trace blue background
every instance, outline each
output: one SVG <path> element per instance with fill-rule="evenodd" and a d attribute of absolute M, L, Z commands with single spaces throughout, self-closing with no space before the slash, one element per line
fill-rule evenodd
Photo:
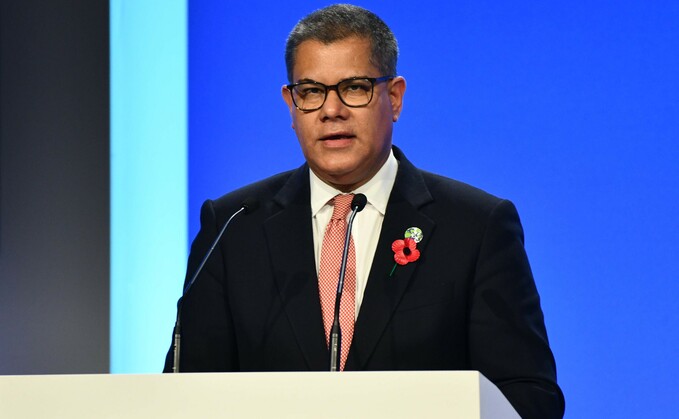
<path fill-rule="evenodd" d="M 358 2 L 381 16 L 396 34 L 400 45 L 399 73 L 408 81 L 403 115 L 395 127 L 394 141 L 416 165 L 472 184 L 517 203 L 526 233 L 526 244 L 538 286 L 570 418 L 637 417 L 671 417 L 675 411 L 678 335 L 679 188 L 679 124 L 679 1 L 502 2 L 478 1 Z M 244 184 L 299 165 L 304 162 L 279 90 L 286 81 L 283 54 L 285 37 L 298 19 L 326 2 L 263 2 L 231 3 L 215 0 L 189 1 L 188 96 L 189 179 L 188 186 L 189 238 L 197 234 L 200 203 Z M 247 101 L 240 93 L 243 82 L 248 85 Z"/>

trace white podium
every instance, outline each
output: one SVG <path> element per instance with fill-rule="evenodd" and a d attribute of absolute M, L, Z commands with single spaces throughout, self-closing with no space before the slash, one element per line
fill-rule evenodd
<path fill-rule="evenodd" d="M 312 418 L 430 418 L 489 419 L 520 418 L 498 389 L 480 373 L 470 371 L 452 372 L 352 372 L 234 373 L 133 375 L 74 375 L 0 376 L 0 418 L 66 418 L 70 419 L 87 418 Z"/>

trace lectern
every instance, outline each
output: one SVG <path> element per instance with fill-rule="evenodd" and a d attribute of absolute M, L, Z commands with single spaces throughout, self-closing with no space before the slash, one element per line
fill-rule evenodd
<path fill-rule="evenodd" d="M 499 390 L 480 373 L 471 371 L 437 372 L 348 372 L 224 373 L 145 375 L 57 375 L 35 376 L 0 376 L 0 418 L 88 418 L 307 418 L 432 418 L 489 419 L 520 418 Z"/>

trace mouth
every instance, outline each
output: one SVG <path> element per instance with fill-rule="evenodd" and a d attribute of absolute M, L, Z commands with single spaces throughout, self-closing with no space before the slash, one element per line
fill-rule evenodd
<path fill-rule="evenodd" d="M 355 135 L 349 134 L 351 133 L 346 133 L 342 132 L 324 136 L 320 138 L 320 141 L 330 141 L 349 140 L 355 138 Z"/>

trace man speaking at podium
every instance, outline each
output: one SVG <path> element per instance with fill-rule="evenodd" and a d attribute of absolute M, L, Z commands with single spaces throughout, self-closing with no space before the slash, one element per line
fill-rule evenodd
<path fill-rule="evenodd" d="M 417 169 L 392 142 L 392 128 L 400 115 L 407 81 L 396 72 L 398 49 L 394 35 L 381 19 L 365 9 L 348 5 L 335 5 L 311 13 L 296 25 L 288 37 L 285 54 L 289 84 L 281 87 L 306 163 L 302 166 L 205 202 L 201 210 L 201 228 L 192 245 L 187 269 L 187 290 L 180 303 L 181 349 L 175 369 L 183 371 L 328 371 L 333 323 L 338 322 L 342 334 L 337 352 L 337 370 L 478 370 L 495 383 L 523 418 L 562 418 L 564 401 L 556 380 L 555 362 L 548 343 L 540 303 L 523 244 L 523 232 L 514 204 L 459 182 Z M 228 219 L 245 205 L 245 212 L 235 217 L 202 267 L 202 262 Z M 169 351 L 164 371 L 173 371 L 174 348 Z M 335 306 L 338 282 L 343 283 L 338 312 Z M 368 203 L 355 204 L 357 195 L 365 195 Z"/>

